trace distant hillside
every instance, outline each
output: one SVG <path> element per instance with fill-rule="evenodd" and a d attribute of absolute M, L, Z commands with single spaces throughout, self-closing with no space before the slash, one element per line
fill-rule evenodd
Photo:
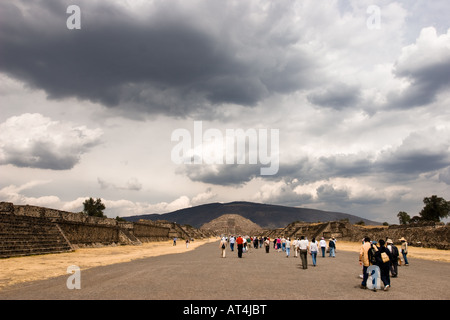
<path fill-rule="evenodd" d="M 334 221 L 344 219 L 348 219 L 350 223 L 354 223 L 362 221 L 367 225 L 380 225 L 380 223 L 368 220 L 357 216 L 344 213 L 324 211 L 315 209 L 301 208 L 246 202 L 233 202 L 229 203 L 212 203 L 183 209 L 163 214 L 152 214 L 126 217 L 122 217 L 126 220 L 133 222 L 140 219 L 155 220 L 166 220 L 182 224 L 188 224 L 199 229 L 204 224 L 225 214 L 237 214 L 254 222 L 263 228 L 271 229 L 285 227 L 289 224 L 295 221 L 314 222 L 319 222 Z"/>

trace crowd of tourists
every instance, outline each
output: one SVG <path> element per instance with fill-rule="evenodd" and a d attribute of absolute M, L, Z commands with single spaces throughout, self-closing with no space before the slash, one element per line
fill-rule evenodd
<path fill-rule="evenodd" d="M 242 258 L 243 254 L 253 249 L 264 248 L 266 253 L 269 253 L 271 248 L 276 252 L 283 252 L 287 258 L 292 256 L 296 258 L 300 257 L 303 270 L 308 268 L 308 255 L 311 256 L 313 266 L 317 266 L 317 257 L 321 256 L 325 258 L 327 252 L 329 257 L 335 258 L 336 254 L 336 244 L 337 240 L 333 238 L 326 240 L 323 237 L 318 241 L 313 237 L 310 242 L 304 235 L 299 238 L 291 239 L 288 237 L 277 237 L 273 239 L 269 237 L 255 236 L 237 236 L 232 235 L 222 237 L 220 242 L 221 256 L 225 259 L 227 246 L 232 252 L 237 251 L 238 258 Z M 398 277 L 398 266 L 403 262 L 405 266 L 409 265 L 407 257 L 408 249 L 407 239 L 401 238 L 401 246 L 400 250 L 396 247 L 391 239 L 372 241 L 368 236 L 363 239 L 359 255 L 360 264 L 363 268 L 361 288 L 374 290 L 381 289 L 381 282 L 383 283 L 385 292 L 391 287 L 391 277 Z M 401 253 L 403 259 L 399 258 Z"/>
<path fill-rule="evenodd" d="M 403 262 L 405 266 L 410 265 L 407 258 L 408 246 L 406 239 L 402 237 L 400 240 L 401 242 L 401 246 L 400 250 L 396 247 L 391 239 L 372 241 L 369 237 L 365 237 L 362 242 L 359 257 L 360 265 L 363 265 L 363 273 L 361 276 L 363 279 L 361 283 L 361 288 L 366 289 L 371 289 L 375 291 L 381 288 L 380 279 L 384 286 L 383 290 L 388 290 L 391 286 L 391 276 L 394 278 L 398 277 L 398 266 L 402 261 L 400 257 L 400 252 L 403 257 Z"/>
<path fill-rule="evenodd" d="M 327 242 L 323 237 L 318 241 L 313 237 L 310 242 L 305 236 L 291 240 L 289 237 L 277 237 L 273 239 L 269 237 L 247 236 L 237 236 L 231 235 L 222 237 L 219 247 L 221 248 L 221 255 L 224 259 L 226 256 L 226 249 L 228 245 L 233 253 L 236 249 L 238 253 L 238 258 L 242 258 L 242 254 L 247 252 L 252 249 L 265 248 L 266 253 L 269 253 L 271 247 L 277 252 L 283 252 L 288 259 L 291 255 L 294 257 L 300 257 L 302 262 L 302 268 L 307 270 L 308 264 L 307 260 L 308 254 L 311 255 L 313 266 L 315 267 L 317 263 L 317 256 L 321 254 L 324 258 L 327 252 L 329 253 L 329 257 L 335 257 L 336 242 L 336 238 L 330 238 Z"/>

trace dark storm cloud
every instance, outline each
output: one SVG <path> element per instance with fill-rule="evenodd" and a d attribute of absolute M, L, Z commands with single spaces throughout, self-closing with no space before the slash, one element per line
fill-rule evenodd
<path fill-rule="evenodd" d="M 429 66 L 421 70 L 414 72 L 407 71 L 397 72 L 396 75 L 410 80 L 411 84 L 402 94 L 394 93 L 389 94 L 390 105 L 397 108 L 409 108 L 427 105 L 436 101 L 438 94 L 444 90 L 450 88 L 450 60 L 449 62 L 437 65 Z"/>
<path fill-rule="evenodd" d="M 351 86 L 344 84 L 337 84 L 325 89 L 321 89 L 312 93 L 307 96 L 308 100 L 312 103 L 323 107 L 327 107 L 335 109 L 342 109 L 350 107 L 354 107 L 360 100 L 360 92 L 359 88 Z"/>
<path fill-rule="evenodd" d="M 220 11 L 208 11 L 208 7 L 187 12 L 175 7 L 176 3 L 168 2 L 156 2 L 148 13 L 135 13 L 108 1 L 82 1 L 77 3 L 81 10 L 81 30 L 68 30 L 66 25 L 68 1 L 1 2 L 0 37 L 0 70 L 27 83 L 31 87 L 45 90 L 50 99 L 60 99 L 73 97 L 98 103 L 117 109 L 123 108 L 146 113 L 159 113 L 177 116 L 184 116 L 216 104 L 232 103 L 247 106 L 254 106 L 271 94 L 278 92 L 291 92 L 308 85 L 308 72 L 313 66 L 312 60 L 302 51 L 291 48 L 282 35 L 278 36 L 270 34 L 271 21 L 264 21 L 259 25 L 246 25 L 246 20 L 238 20 L 236 10 L 246 7 L 230 8 L 229 20 L 222 21 L 220 26 L 212 25 L 209 30 L 195 21 L 207 20 L 215 23 L 209 15 L 221 17 Z M 264 41 L 245 42 L 237 23 L 246 27 L 245 38 L 264 36 Z M 282 16 L 273 14 L 269 18 L 281 20 Z M 271 56 L 271 51 L 277 51 L 276 58 Z M 267 33 L 260 33 L 263 28 L 268 28 Z M 210 2 L 210 7 L 219 2 Z"/>
<path fill-rule="evenodd" d="M 298 160 L 286 164 L 281 157 L 278 172 L 274 175 L 260 176 L 259 165 L 217 165 L 213 166 L 192 164 L 180 167 L 178 173 L 183 174 L 193 181 L 200 181 L 211 184 L 220 185 L 242 185 L 258 177 L 268 180 L 275 181 L 297 179 L 300 184 L 309 184 L 314 182 L 336 178 L 347 178 L 376 176 L 389 182 L 408 181 L 417 179 L 421 174 L 439 171 L 450 166 L 450 143 L 445 130 L 431 129 L 410 134 L 399 146 L 390 148 L 379 153 L 337 154 L 318 157 L 305 156 Z M 323 195 L 328 196 L 331 191 L 323 187 Z M 446 175 L 441 173 L 441 180 L 446 181 Z M 337 196 L 345 196 L 340 192 Z"/>
<path fill-rule="evenodd" d="M 192 164 L 190 165 L 186 165 L 180 168 L 177 173 L 185 175 L 192 181 L 199 181 L 214 185 L 237 186 L 247 183 L 260 174 L 260 165 L 241 164 L 215 165 L 216 166 L 208 165 L 198 165 Z"/>
<path fill-rule="evenodd" d="M 435 28 L 424 28 L 415 43 L 405 48 L 395 65 L 393 72 L 396 77 L 406 79 L 411 84 L 401 93 L 395 92 L 388 95 L 388 105 L 395 108 L 409 108 L 427 105 L 436 101 L 439 94 L 450 88 L 450 33 L 445 34 L 438 36 Z"/>
<path fill-rule="evenodd" d="M 448 134 L 448 130 L 432 129 L 418 132 L 414 132 L 404 139 L 401 145 L 396 148 L 392 148 L 381 153 L 375 165 L 378 171 L 394 174 L 394 177 L 405 177 L 416 176 L 423 173 L 431 172 L 443 169 L 450 165 L 450 138 Z"/>
<path fill-rule="evenodd" d="M 332 203 L 347 202 L 349 199 L 349 195 L 347 190 L 339 189 L 337 189 L 331 185 L 325 184 L 327 185 L 322 185 L 316 189 L 319 201 L 323 201 L 325 202 Z"/>
<path fill-rule="evenodd" d="M 442 169 L 450 165 L 450 157 L 442 151 L 443 152 L 429 152 L 426 150 L 412 152 L 408 153 L 389 154 L 380 161 L 376 163 L 377 168 L 381 171 L 408 176 L 412 175 L 416 176 L 422 173 L 424 173 Z"/>
<path fill-rule="evenodd" d="M 274 175 L 260 176 L 260 165 L 245 164 L 221 165 L 202 165 L 190 164 L 179 168 L 178 173 L 186 175 L 191 180 L 217 185 L 242 185 L 250 181 L 254 178 L 261 177 L 267 180 L 272 180 L 277 181 L 285 178 L 290 179 L 297 178 L 304 184 L 335 177 L 352 177 L 356 175 L 367 174 L 371 173 L 373 164 L 370 160 L 360 158 L 353 155 L 337 155 L 339 156 L 322 157 L 318 159 L 314 159 L 306 157 L 294 163 L 280 163 L 280 167 L 278 173 Z"/>

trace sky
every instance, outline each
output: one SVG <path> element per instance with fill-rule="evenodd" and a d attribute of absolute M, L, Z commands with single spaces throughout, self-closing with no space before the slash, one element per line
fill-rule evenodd
<path fill-rule="evenodd" d="M 436 195 L 450 201 L 450 36 L 450 1 L 330 0 L 326 1 L 292 0 L 159 0 L 149 1 L 51 0 L 45 1 L 5 0 L 0 2 L 0 201 L 41 206 L 74 212 L 82 211 L 85 198 L 101 198 L 106 206 L 105 214 L 109 217 L 162 213 L 212 202 L 248 201 L 343 212 L 380 222 L 398 223 L 397 213 L 402 210 L 415 217 L 423 207 L 423 198 Z M 237 143 L 241 137 L 248 139 L 242 150 Z"/>

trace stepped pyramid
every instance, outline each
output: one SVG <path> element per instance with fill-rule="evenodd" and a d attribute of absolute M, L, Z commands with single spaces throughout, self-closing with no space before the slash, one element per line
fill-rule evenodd
<path fill-rule="evenodd" d="M 73 250 L 70 244 L 57 224 L 53 223 L 47 219 L 37 217 L 21 216 L 10 214 L 0 214 L 0 258 L 5 258 L 15 256 L 68 252 Z"/>
<path fill-rule="evenodd" d="M 258 234 L 263 230 L 260 226 L 248 219 L 236 214 L 225 214 L 207 223 L 203 224 L 200 228 L 202 230 L 206 230 L 214 233 L 218 235 L 249 235 L 249 236 Z"/>

